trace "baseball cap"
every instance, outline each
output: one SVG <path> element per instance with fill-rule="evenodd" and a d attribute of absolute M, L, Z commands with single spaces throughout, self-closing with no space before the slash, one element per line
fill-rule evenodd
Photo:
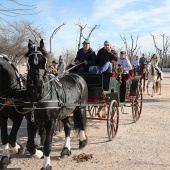
<path fill-rule="evenodd" d="M 126 54 L 126 51 L 121 51 L 120 54 Z"/>
<path fill-rule="evenodd" d="M 90 41 L 89 40 L 85 40 L 82 44 L 90 44 Z"/>
<path fill-rule="evenodd" d="M 51 62 L 57 64 L 59 64 L 55 61 L 55 60 Z"/>

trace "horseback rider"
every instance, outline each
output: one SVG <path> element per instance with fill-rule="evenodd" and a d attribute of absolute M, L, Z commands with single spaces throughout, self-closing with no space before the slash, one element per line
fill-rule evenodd
<path fill-rule="evenodd" d="M 126 56 L 126 52 L 125 51 L 121 51 L 120 53 L 120 57 L 116 64 L 117 66 L 120 65 L 121 65 L 124 73 L 128 73 L 130 69 L 131 71 L 132 69 L 132 68 L 131 64 L 129 60 Z"/>
<path fill-rule="evenodd" d="M 135 76 L 136 74 L 137 69 L 138 71 L 139 63 L 139 57 L 137 55 L 136 57 L 133 61 L 134 73 Z"/>
<path fill-rule="evenodd" d="M 101 74 L 102 73 L 111 73 L 113 70 L 113 63 L 111 63 L 118 60 L 118 56 L 116 51 L 111 48 L 111 44 L 110 42 L 106 40 L 104 43 L 104 47 L 99 50 L 97 54 L 96 60 L 96 64 L 98 65 L 94 66 L 91 66 L 89 69 L 89 73 L 97 74 L 97 73 Z"/>
<path fill-rule="evenodd" d="M 141 66 L 142 68 L 144 64 L 148 64 L 146 63 L 148 62 L 146 57 L 145 54 L 142 54 L 142 56 L 139 61 L 140 68 Z"/>
<path fill-rule="evenodd" d="M 77 55 L 75 59 L 75 64 L 78 65 L 78 66 L 71 70 L 70 71 L 70 72 L 81 73 L 88 73 L 89 67 L 93 65 L 95 65 L 96 59 L 96 55 L 95 53 L 90 46 L 90 42 L 89 40 L 85 40 L 83 43 L 83 48 L 80 49 L 77 53 Z M 67 68 L 71 68 L 73 66 L 72 64 Z M 79 65 L 80 64 L 82 65 Z"/>
<path fill-rule="evenodd" d="M 162 80 L 163 79 L 162 76 L 162 72 L 158 66 L 158 62 L 159 62 L 156 54 L 153 54 L 150 61 L 152 65 L 153 65 L 156 70 L 158 75 L 157 79 L 161 78 L 160 79 Z"/>
<path fill-rule="evenodd" d="M 52 64 L 49 66 L 50 72 L 50 73 L 56 76 L 58 75 L 57 72 L 57 68 L 56 67 L 58 63 L 54 60 L 53 62 L 52 60 Z"/>
<path fill-rule="evenodd" d="M 59 57 L 57 70 L 59 70 L 63 62 L 63 57 L 60 55 Z"/>

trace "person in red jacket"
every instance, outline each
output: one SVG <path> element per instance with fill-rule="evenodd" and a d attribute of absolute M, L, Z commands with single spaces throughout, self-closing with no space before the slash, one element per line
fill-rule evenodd
<path fill-rule="evenodd" d="M 116 51 L 111 48 L 111 43 L 109 41 L 105 41 L 104 43 L 104 47 L 99 50 L 97 55 L 96 60 L 97 65 L 95 66 L 91 66 L 89 69 L 89 73 L 96 74 L 107 73 L 111 73 L 113 69 L 113 63 L 111 63 L 118 60 L 118 56 Z"/>

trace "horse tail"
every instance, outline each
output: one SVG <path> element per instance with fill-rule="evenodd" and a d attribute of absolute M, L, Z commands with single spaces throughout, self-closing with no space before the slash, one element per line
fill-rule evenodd
<path fill-rule="evenodd" d="M 74 125 L 75 130 L 77 130 L 79 134 L 80 130 L 85 130 L 86 128 L 87 117 L 86 116 L 86 109 L 85 108 L 81 108 L 78 106 L 77 106 L 74 111 L 73 113 Z"/>
<path fill-rule="evenodd" d="M 74 125 L 75 130 L 79 130 L 77 131 L 80 132 L 80 130 L 86 130 L 86 124 L 87 120 L 86 111 L 86 107 L 84 106 L 79 105 L 81 106 L 77 106 L 74 111 L 73 113 Z M 86 83 L 85 84 L 85 85 L 82 91 L 81 99 L 82 97 L 81 103 L 83 104 L 87 104 L 88 100 L 88 89 Z"/>
<path fill-rule="evenodd" d="M 157 81 L 156 84 L 156 93 L 158 93 L 159 87 L 159 81 Z"/>

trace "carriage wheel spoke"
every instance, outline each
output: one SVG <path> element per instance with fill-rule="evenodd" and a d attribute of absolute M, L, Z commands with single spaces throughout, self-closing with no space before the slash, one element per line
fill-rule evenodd
<path fill-rule="evenodd" d="M 111 102 L 109 108 L 109 110 L 107 120 L 107 129 L 109 140 L 113 140 L 113 139 L 116 135 L 118 128 L 119 118 L 119 114 L 118 105 L 116 101 L 114 100 L 112 101 Z"/>

